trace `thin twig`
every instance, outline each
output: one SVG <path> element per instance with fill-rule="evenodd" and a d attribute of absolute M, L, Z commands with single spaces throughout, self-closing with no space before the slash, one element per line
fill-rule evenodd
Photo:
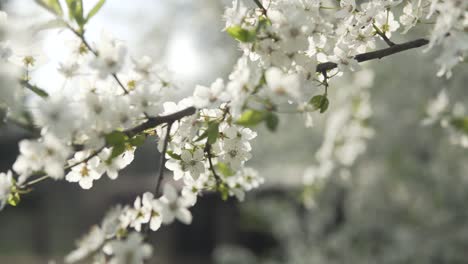
<path fill-rule="evenodd" d="M 391 47 L 397 45 L 389 39 L 384 32 L 383 32 L 374 24 L 373 23 L 373 28 L 375 29 L 377 34 L 385 41 L 387 45 Z"/>
<path fill-rule="evenodd" d="M 219 175 L 217 173 L 214 167 L 212 159 L 213 157 L 212 158 L 211 148 L 211 144 L 210 144 L 207 142 L 204 150 L 207 154 L 210 170 L 212 171 L 213 175 L 214 176 L 216 181 L 216 185 L 219 186 L 221 183 L 221 179 Z"/>
<path fill-rule="evenodd" d="M 362 62 L 376 59 L 380 59 L 384 57 L 389 56 L 393 54 L 420 47 L 428 44 L 430 42 L 426 39 L 419 39 L 407 42 L 400 44 L 396 44 L 388 48 L 383 49 L 371 52 L 359 54 L 354 57 L 355 61 Z M 316 72 L 321 73 L 325 71 L 332 70 L 338 66 L 336 63 L 332 62 L 319 63 L 316 68 Z"/>
<path fill-rule="evenodd" d="M 64 167 L 64 173 L 66 174 L 73 168 L 81 164 L 86 163 L 93 158 L 99 154 L 105 147 L 106 146 L 102 147 L 86 158 L 73 164 Z M 39 177 L 20 186 L 18 187 L 21 189 L 28 187 L 45 180 L 51 178 L 50 176 L 42 172 L 36 174 L 37 177 Z"/>
<path fill-rule="evenodd" d="M 266 17 L 267 11 L 267 10 L 260 1 L 261 0 L 253 0 L 256 5 L 262 10 L 263 15 L 265 15 Z"/>
<path fill-rule="evenodd" d="M 98 52 L 94 50 L 84 36 L 84 33 L 81 33 L 79 32 L 69 25 L 68 24 L 68 28 L 78 37 L 91 53 L 92 53 L 97 57 L 99 56 Z M 113 78 L 121 88 L 125 94 L 128 94 L 129 92 L 125 87 L 118 77 L 116 73 L 114 73 L 111 75 Z"/>
<path fill-rule="evenodd" d="M 23 189 L 27 187 L 31 186 L 35 184 L 43 181 L 51 177 L 49 175 L 45 175 L 41 174 L 39 175 L 37 175 L 40 177 L 25 184 L 21 186 L 18 187 L 21 189 Z M 40 175 L 42 175 L 41 177 Z"/>
<path fill-rule="evenodd" d="M 163 148 L 161 152 L 160 161 L 159 173 L 158 174 L 157 182 L 155 190 L 155 195 L 158 196 L 163 177 L 165 167 L 166 159 L 166 155 L 168 143 L 170 140 L 170 133 L 173 122 L 169 122 L 167 126 L 166 133 L 163 144 Z"/>

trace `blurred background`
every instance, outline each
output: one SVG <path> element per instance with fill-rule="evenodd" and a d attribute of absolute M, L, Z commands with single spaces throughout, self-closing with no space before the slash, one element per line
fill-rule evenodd
<path fill-rule="evenodd" d="M 373 116 L 369 123 L 375 130 L 375 135 L 368 144 L 367 150 L 349 171 L 355 179 L 351 185 L 338 179 L 329 181 L 317 197 L 313 209 L 304 207 L 302 181 L 305 168 L 315 160 L 315 154 L 323 139 L 325 115 L 315 117 L 315 128 L 305 128 L 301 116 L 283 115 L 277 132 L 272 133 L 260 127 L 254 145 L 253 159 L 248 164 L 257 169 L 267 182 L 260 190 L 249 194 L 243 204 L 234 200 L 222 201 L 218 195 L 210 194 L 203 196 L 192 210 L 195 219 L 190 227 L 175 223 L 152 234 L 150 240 L 154 248 L 154 259 L 149 263 L 215 263 L 219 264 L 280 263 L 413 263 L 468 263 L 468 207 L 468 152 L 450 144 L 446 132 L 439 128 L 425 128 L 420 125 L 427 101 L 432 98 L 443 88 L 447 88 L 451 97 L 463 102 L 467 99 L 468 68 L 466 64 L 457 68 L 451 80 L 435 77 L 437 70 L 431 54 L 415 50 L 366 65 L 375 71 L 375 82 L 371 89 Z M 88 35 L 91 42 L 98 40 L 102 28 L 128 43 L 132 57 L 147 55 L 170 69 L 190 94 L 196 84 L 208 85 L 218 77 L 227 77 L 240 53 L 235 42 L 223 32 L 222 14 L 231 1 L 207 0 L 108 1 L 89 26 Z M 9 207 L 0 213 L 0 263 L 48 263 L 51 259 L 61 263 L 62 257 L 74 248 L 74 241 L 87 232 L 92 225 L 99 222 L 107 210 L 117 203 L 130 204 L 137 195 L 152 189 L 159 164 L 155 140 L 149 140 L 136 153 L 135 161 L 122 172 L 118 180 L 111 181 L 104 177 L 90 190 L 83 190 L 77 185 L 61 181 L 38 184 L 33 193 L 26 195 L 18 208 Z M 18 141 L 31 136 L 19 127 L 2 123 L 0 127 L 0 171 L 9 170 L 18 153 Z M 25 26 L 47 20 L 47 15 L 30 0 L 0 0 L 0 9 L 8 12 Z M 56 69 L 62 43 L 50 41 L 61 32 L 54 30 L 41 37 L 45 39 L 45 54 L 50 60 L 33 76 L 42 87 L 54 85 L 50 77 Z M 346 88 L 345 81 L 332 86 L 337 91 Z"/>

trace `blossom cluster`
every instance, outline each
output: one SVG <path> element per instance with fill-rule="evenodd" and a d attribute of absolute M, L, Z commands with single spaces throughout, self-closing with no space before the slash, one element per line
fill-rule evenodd
<path fill-rule="evenodd" d="M 372 112 L 369 89 L 373 83 L 373 72 L 369 70 L 364 70 L 359 72 L 354 76 L 354 80 L 349 80 L 346 91 L 341 91 L 337 99 L 339 107 L 333 110 L 327 120 L 326 125 L 323 142 L 316 154 L 316 162 L 304 170 L 303 181 L 305 187 L 303 201 L 306 206 L 310 207 L 314 205 L 314 197 L 311 193 L 323 186 L 331 175 L 337 174 L 341 177 L 345 178 L 349 178 L 350 174 L 350 167 L 356 162 L 357 158 L 365 152 L 367 147 L 367 141 L 373 137 L 375 132 L 373 128 L 369 126 L 369 120 L 372 116 Z M 346 77 L 342 81 L 346 81 Z"/>
<path fill-rule="evenodd" d="M 174 188 L 170 185 L 166 185 L 162 196 L 155 200 L 153 193 L 147 192 L 140 197 L 136 198 L 133 207 L 127 206 L 125 207 L 117 206 L 108 213 L 104 218 L 100 226 L 93 226 L 88 234 L 77 243 L 77 248 L 69 254 L 64 260 L 68 263 L 75 263 L 90 258 L 94 258 L 95 263 L 140 263 L 151 256 L 152 250 L 151 246 L 143 242 L 143 237 L 140 233 L 147 232 L 142 229 L 155 231 L 159 229 L 162 223 L 167 224 L 171 223 L 176 219 L 186 224 L 190 224 L 192 220 L 192 216 L 190 212 L 187 208 L 191 206 L 191 201 L 184 196 L 180 196 Z M 131 262 L 127 261 L 131 255 Z"/>
<path fill-rule="evenodd" d="M 465 106 L 459 102 L 454 103 L 452 109 L 450 109 L 450 101 L 446 89 L 442 89 L 439 93 L 436 98 L 435 98 L 429 102 L 426 108 L 426 117 L 422 121 L 422 125 L 426 126 L 431 125 L 438 124 L 449 132 L 449 137 L 452 144 L 458 145 L 464 148 L 468 148 L 468 120 Z"/>

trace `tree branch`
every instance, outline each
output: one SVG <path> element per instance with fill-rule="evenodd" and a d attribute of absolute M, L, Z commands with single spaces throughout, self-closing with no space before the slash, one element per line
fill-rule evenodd
<path fill-rule="evenodd" d="M 389 56 L 393 54 L 420 47 L 428 44 L 430 42 L 426 39 L 419 39 L 411 41 L 400 44 L 396 44 L 388 48 L 383 49 L 366 53 L 359 54 L 354 57 L 355 60 L 359 62 L 363 62 L 376 59 L 380 59 L 384 57 Z M 316 68 L 316 72 L 322 73 L 325 71 L 332 70 L 338 66 L 335 62 L 327 62 L 318 64 Z"/>
<path fill-rule="evenodd" d="M 145 122 L 131 129 L 124 131 L 125 134 L 130 138 L 148 129 L 153 128 L 161 124 L 166 123 L 172 123 L 183 118 L 184 117 L 189 116 L 195 114 L 197 108 L 193 107 L 189 107 L 187 108 L 182 110 L 175 113 L 163 116 L 151 117 Z"/>
<path fill-rule="evenodd" d="M 213 175 L 214 176 L 216 181 L 216 185 L 219 186 L 221 183 L 221 179 L 219 175 L 217 174 L 212 160 L 211 146 L 212 145 L 207 142 L 204 150 L 207 154 L 210 170 L 212 171 Z"/>
<path fill-rule="evenodd" d="M 123 132 L 127 134 L 127 136 L 132 137 L 150 128 L 152 128 L 167 122 L 169 130 L 173 122 L 177 121 L 184 117 L 192 115 L 196 112 L 196 107 L 189 107 L 178 112 L 168 115 L 149 118 L 146 122 L 140 125 Z M 51 177 L 42 172 L 40 172 L 30 176 L 40 177 L 36 179 L 25 183 L 17 187 L 21 188 L 25 188 L 50 178 Z M 104 148 L 104 146 L 89 156 L 85 159 L 74 164 L 64 167 L 66 174 L 72 168 L 90 160 L 92 158 L 100 153 Z M 165 156 L 166 149 L 164 150 L 162 155 Z M 161 171 L 158 173 L 161 175 Z M 161 165 L 164 167 L 164 164 Z M 160 183 L 157 184 L 160 185 Z"/>
<path fill-rule="evenodd" d="M 267 10 L 262 4 L 260 1 L 261 0 L 253 0 L 256 5 L 262 10 L 263 15 L 265 15 L 266 17 L 267 11 Z"/>
<path fill-rule="evenodd" d="M 155 190 L 155 196 L 158 196 L 163 177 L 166 159 L 166 154 L 168 143 L 170 139 L 170 131 L 173 123 L 171 122 L 169 122 L 166 131 L 166 133 L 163 144 L 163 148 L 161 152 L 160 161 L 160 166 L 158 175 L 157 182 Z"/>

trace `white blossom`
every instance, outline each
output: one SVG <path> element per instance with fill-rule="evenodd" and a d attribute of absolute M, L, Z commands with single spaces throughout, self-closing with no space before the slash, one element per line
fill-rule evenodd
<path fill-rule="evenodd" d="M 98 71 L 98 76 L 103 79 L 107 77 L 108 75 L 117 73 L 122 67 L 124 63 L 127 50 L 125 46 L 120 42 L 114 39 L 106 32 L 102 32 L 101 37 L 97 50 L 98 54 L 95 59 L 90 62 L 90 66 Z"/>
<path fill-rule="evenodd" d="M 176 190 L 171 185 L 167 184 L 164 187 L 163 197 L 160 198 L 161 204 L 162 209 L 163 223 L 167 224 L 171 223 L 176 219 L 185 224 L 190 224 L 192 221 L 192 215 L 188 209 L 191 205 L 191 202 L 183 196 L 179 196 Z"/>
<path fill-rule="evenodd" d="M 131 232 L 125 239 L 121 240 L 115 240 L 109 243 L 109 248 L 113 255 L 109 262 L 111 264 L 143 264 L 145 260 L 152 256 L 152 249 L 150 245 L 146 243 L 144 243 L 142 235 L 135 232 Z"/>
<path fill-rule="evenodd" d="M 0 173 L 0 211 L 4 207 L 8 199 L 11 192 L 11 188 L 13 187 L 13 178 L 12 173 L 13 172 L 9 171 L 6 173 Z"/>
<path fill-rule="evenodd" d="M 65 258 L 65 263 L 76 263 L 81 261 L 93 254 L 102 246 L 105 240 L 105 234 L 102 229 L 98 226 L 93 226 L 88 234 L 82 238 L 77 242 L 77 249 L 68 254 Z"/>
<path fill-rule="evenodd" d="M 86 159 L 92 154 L 84 152 L 78 152 L 74 154 L 74 158 L 69 161 L 69 164 L 72 165 L 79 164 L 72 168 L 70 172 L 66 176 L 66 180 L 70 182 L 78 182 L 82 189 L 90 189 L 93 185 L 93 181 L 100 179 L 102 175 L 102 171 L 99 170 L 99 165 L 101 161 L 99 157 L 95 156 L 85 162 L 82 162 Z"/>
<path fill-rule="evenodd" d="M 223 103 L 228 101 L 230 97 L 229 93 L 226 90 L 222 79 L 218 78 L 215 82 L 212 83 L 210 87 L 200 86 L 202 85 L 196 85 L 194 93 L 194 105 L 199 108 L 210 107 L 216 107 Z"/>

